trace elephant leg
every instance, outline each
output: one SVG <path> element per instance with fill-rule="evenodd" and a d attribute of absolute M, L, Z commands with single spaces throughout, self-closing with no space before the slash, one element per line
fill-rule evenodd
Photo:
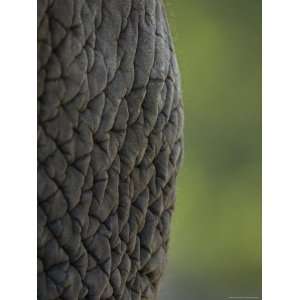
<path fill-rule="evenodd" d="M 175 182 L 182 155 L 182 127 L 183 119 L 178 68 L 164 8 L 161 0 L 38 0 L 38 68 L 37 72 L 38 88 L 38 210 L 38 268 L 37 272 L 38 288 L 38 300 L 73 299 L 120 299 L 124 300 L 157 299 L 158 286 L 166 263 L 170 224 L 175 198 Z"/>

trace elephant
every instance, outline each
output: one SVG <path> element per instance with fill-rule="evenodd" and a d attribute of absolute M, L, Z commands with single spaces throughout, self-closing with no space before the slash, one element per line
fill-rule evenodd
<path fill-rule="evenodd" d="M 37 19 L 37 219 L 37 296 L 38 300 L 116 299 L 125 300 L 158 299 L 161 280 L 167 261 L 171 219 L 175 204 L 176 179 L 183 156 L 183 109 L 179 69 L 163 0 L 38 0 Z"/>

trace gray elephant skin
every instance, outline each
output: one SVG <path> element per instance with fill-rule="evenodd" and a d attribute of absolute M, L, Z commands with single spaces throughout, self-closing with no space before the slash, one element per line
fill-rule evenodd
<path fill-rule="evenodd" d="M 130 300 L 157 299 L 160 281 L 166 264 L 171 218 L 175 201 L 175 183 L 182 156 L 182 136 L 183 118 L 179 74 L 175 54 L 162 0 L 38 0 L 37 40 L 38 54 L 37 86 L 38 90 L 38 125 L 37 216 L 38 220 L 37 237 L 38 256 L 37 275 L 37 298 L 41 300 L 114 299 Z"/>

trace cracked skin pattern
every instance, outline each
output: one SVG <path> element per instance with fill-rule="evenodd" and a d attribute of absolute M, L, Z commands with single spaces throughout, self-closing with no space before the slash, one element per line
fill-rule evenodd
<path fill-rule="evenodd" d="M 38 289 L 37 298 L 41 300 L 76 299 L 120 299 L 124 300 L 157 299 L 158 287 L 165 266 L 170 224 L 175 198 L 175 181 L 182 154 L 182 127 L 183 119 L 178 71 L 174 50 L 161 0 L 38 0 L 38 171 L 38 227 L 37 231 L 38 255 L 37 279 Z"/>

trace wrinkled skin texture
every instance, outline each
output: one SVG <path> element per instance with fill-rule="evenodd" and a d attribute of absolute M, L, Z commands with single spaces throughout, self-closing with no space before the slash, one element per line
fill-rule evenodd
<path fill-rule="evenodd" d="M 177 64 L 163 6 L 161 0 L 38 0 L 38 241 L 38 299 L 88 299 L 92 300 L 107 299 L 156 299 L 160 280 L 165 266 L 171 216 L 175 199 L 175 181 L 182 154 L 182 112 Z"/>

